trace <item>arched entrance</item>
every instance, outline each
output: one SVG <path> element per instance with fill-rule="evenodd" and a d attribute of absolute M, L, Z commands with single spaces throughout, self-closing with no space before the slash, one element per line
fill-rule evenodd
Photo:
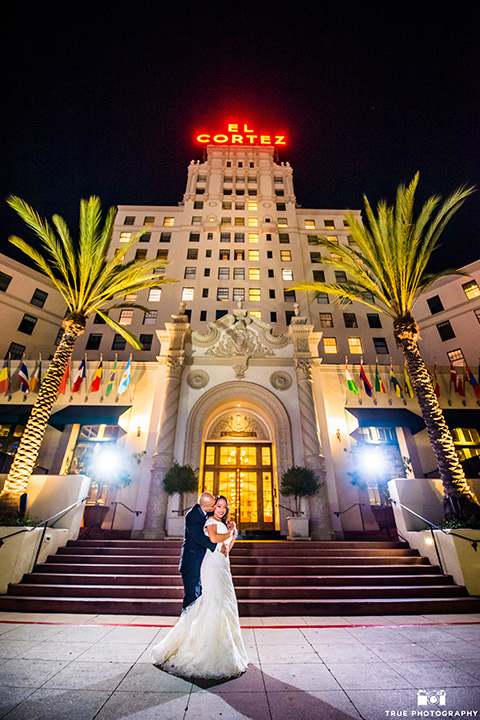
<path fill-rule="evenodd" d="M 228 498 L 232 514 L 240 530 L 266 530 L 281 529 L 280 507 L 281 503 L 278 490 L 278 479 L 292 463 L 292 445 L 289 419 L 284 406 L 271 392 L 256 384 L 232 382 L 215 387 L 203 395 L 194 406 L 188 419 L 184 461 L 200 468 L 199 489 L 224 495 Z"/>

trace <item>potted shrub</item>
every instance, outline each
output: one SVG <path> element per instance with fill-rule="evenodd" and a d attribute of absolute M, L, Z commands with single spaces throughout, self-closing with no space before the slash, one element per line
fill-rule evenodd
<path fill-rule="evenodd" d="M 287 518 L 288 528 L 289 534 L 287 538 L 291 540 L 309 538 L 309 520 L 303 513 L 300 508 L 302 498 L 313 496 L 319 491 L 321 484 L 313 470 L 307 467 L 301 466 L 293 466 L 284 473 L 281 479 L 280 491 L 284 496 L 289 497 L 293 496 L 294 502 L 294 506 L 291 510 L 292 516 Z"/>
<path fill-rule="evenodd" d="M 198 488 L 197 472 L 189 465 L 181 465 L 175 461 L 172 466 L 167 472 L 163 480 L 165 491 L 170 495 L 179 494 L 179 506 L 177 516 L 167 517 L 167 535 L 171 537 L 182 537 L 184 533 L 184 515 L 187 509 L 185 499 L 186 493 L 196 492 Z"/>

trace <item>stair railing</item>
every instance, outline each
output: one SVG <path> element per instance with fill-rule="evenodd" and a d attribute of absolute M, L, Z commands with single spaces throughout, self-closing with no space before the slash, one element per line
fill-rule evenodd
<path fill-rule="evenodd" d="M 67 507 L 57 513 L 49 518 L 34 525 L 29 526 L 25 526 L 15 532 L 0 538 L 0 548 L 3 545 L 5 540 L 9 538 L 25 532 L 30 532 L 40 527 L 43 527 L 43 529 L 37 549 L 32 567 L 34 567 L 37 563 L 48 525 L 50 522 L 50 527 L 53 527 L 64 515 L 77 506 L 86 502 L 87 498 L 86 496 Z"/>
<path fill-rule="evenodd" d="M 365 531 L 364 517 L 363 516 L 362 509 L 362 505 L 364 508 L 365 504 L 366 503 L 354 503 L 348 508 L 342 511 L 336 511 L 335 510 L 334 515 L 338 517 L 342 514 L 346 513 L 354 507 L 358 506 L 360 514 L 361 521 L 362 527 L 362 531 Z"/>
<path fill-rule="evenodd" d="M 131 513 L 135 513 L 137 518 L 141 513 L 142 515 L 142 511 L 134 510 L 125 505 L 124 503 L 119 501 L 114 501 L 116 502 L 111 502 L 111 505 L 114 505 L 113 515 L 112 518 L 111 525 L 110 529 L 113 529 L 117 507 L 119 505 L 121 505 L 125 508 Z"/>

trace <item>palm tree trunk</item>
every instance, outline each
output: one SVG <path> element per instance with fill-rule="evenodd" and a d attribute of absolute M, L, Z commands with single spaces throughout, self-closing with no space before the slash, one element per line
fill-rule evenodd
<path fill-rule="evenodd" d="M 34 468 L 52 409 L 58 394 L 58 389 L 71 356 L 76 338 L 84 331 L 85 323 L 81 318 L 67 317 L 63 324 L 65 331 L 44 379 L 41 384 L 36 401 L 32 408 L 30 415 L 3 489 L 0 495 L 0 516 L 9 517 L 16 515 L 20 496 L 26 491 L 29 479 Z"/>
<path fill-rule="evenodd" d="M 405 336 L 408 333 L 402 333 L 398 340 L 405 357 L 409 373 L 437 462 L 440 477 L 443 483 L 444 491 L 444 511 L 447 519 L 457 516 L 467 519 L 472 517 L 480 519 L 480 503 L 470 488 L 466 479 L 454 445 L 452 436 L 448 427 L 434 391 L 430 375 L 420 354 L 416 340 Z"/>

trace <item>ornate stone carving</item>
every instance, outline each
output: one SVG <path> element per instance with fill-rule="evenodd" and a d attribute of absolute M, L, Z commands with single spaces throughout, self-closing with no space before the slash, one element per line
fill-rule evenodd
<path fill-rule="evenodd" d="M 247 362 L 246 362 L 242 364 L 234 364 L 232 367 L 235 373 L 236 378 L 239 379 L 243 379 L 245 376 L 248 366 Z"/>
<path fill-rule="evenodd" d="M 273 387 L 278 390 L 286 390 L 290 388 L 292 384 L 292 379 L 290 375 L 286 372 L 282 371 L 275 371 L 270 377 L 270 382 Z"/>
<path fill-rule="evenodd" d="M 192 344 L 197 347 L 209 347 L 206 354 L 217 357 L 228 357 L 240 355 L 251 357 L 263 357 L 275 355 L 272 349 L 284 347 L 290 342 L 287 334 L 274 335 L 272 326 L 253 316 L 249 316 L 247 311 L 240 307 L 231 313 L 212 323 L 207 324 L 208 332 L 204 334 L 194 330 L 191 336 Z M 243 304 L 239 301 L 239 306 Z"/>
<path fill-rule="evenodd" d="M 193 370 L 189 372 L 186 378 L 187 382 L 191 387 L 196 389 L 200 389 L 206 386 L 209 382 L 210 378 L 207 372 L 203 370 L 199 369 L 197 370 Z"/>
<path fill-rule="evenodd" d="M 240 412 L 225 415 L 215 422 L 208 432 L 208 440 L 219 440 L 227 438 L 252 438 L 256 440 L 269 441 L 269 435 L 266 428 L 260 420 L 250 413 Z"/>

